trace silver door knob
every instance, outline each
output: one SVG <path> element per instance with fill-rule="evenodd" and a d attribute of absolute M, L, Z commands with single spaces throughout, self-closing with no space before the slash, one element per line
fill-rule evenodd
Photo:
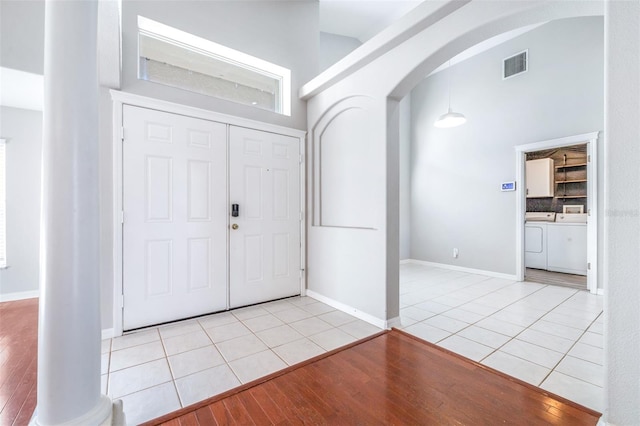
<path fill-rule="evenodd" d="M 238 224 L 234 224 L 236 223 L 232 224 L 232 226 L 231 226 L 233 230 L 239 229 L 237 228 L 239 227 Z"/>

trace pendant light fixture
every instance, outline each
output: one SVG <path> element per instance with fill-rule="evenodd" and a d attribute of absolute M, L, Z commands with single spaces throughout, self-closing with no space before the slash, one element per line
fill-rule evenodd
<path fill-rule="evenodd" d="M 463 124 L 466 122 L 466 118 L 463 114 L 452 111 L 451 106 L 451 78 L 450 61 L 449 59 L 447 70 L 449 74 L 448 79 L 448 94 L 449 98 L 448 107 L 448 112 L 440 116 L 434 124 L 435 127 L 442 128 L 450 128 L 458 126 Z"/>

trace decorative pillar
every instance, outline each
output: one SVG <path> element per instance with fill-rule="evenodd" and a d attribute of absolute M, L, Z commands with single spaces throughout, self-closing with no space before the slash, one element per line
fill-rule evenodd
<path fill-rule="evenodd" d="M 87 0 L 64 1 L 52 0 L 45 4 L 45 56 L 44 65 L 45 89 L 42 172 L 41 253 L 37 407 L 31 422 L 36 425 L 92 425 L 111 424 L 112 406 L 110 399 L 100 394 L 100 352 L 101 336 L 99 286 L 99 196 L 97 36 L 97 1 Z"/>

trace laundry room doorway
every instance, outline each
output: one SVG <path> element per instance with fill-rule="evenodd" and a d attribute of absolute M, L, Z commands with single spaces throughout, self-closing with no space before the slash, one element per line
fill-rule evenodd
<path fill-rule="evenodd" d="M 516 273 L 517 279 L 584 289 L 594 293 L 598 292 L 598 164 L 597 147 L 599 134 L 595 133 L 574 136 L 516 146 L 516 177 L 521 184 L 516 187 L 517 240 Z"/>

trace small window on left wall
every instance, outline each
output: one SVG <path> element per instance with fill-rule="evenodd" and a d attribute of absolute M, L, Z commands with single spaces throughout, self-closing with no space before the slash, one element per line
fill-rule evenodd
<path fill-rule="evenodd" d="M 0 139 L 0 268 L 3 268 L 7 267 L 6 238 L 6 139 Z"/>

